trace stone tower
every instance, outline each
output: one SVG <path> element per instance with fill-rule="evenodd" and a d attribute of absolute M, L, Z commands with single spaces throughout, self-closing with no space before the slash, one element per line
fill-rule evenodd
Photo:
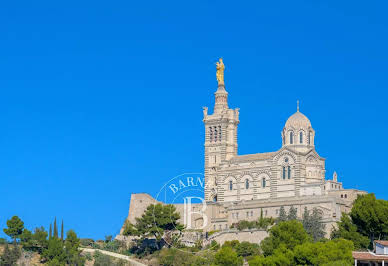
<path fill-rule="evenodd" d="M 205 125 L 205 173 L 205 201 L 217 201 L 217 171 L 221 162 L 227 161 L 237 155 L 237 129 L 239 122 L 239 109 L 230 109 L 228 106 L 228 92 L 226 91 L 222 75 L 222 80 L 218 80 L 218 88 L 215 94 L 215 102 L 213 114 L 208 114 L 208 108 L 204 106 L 204 116 L 203 121 Z"/>

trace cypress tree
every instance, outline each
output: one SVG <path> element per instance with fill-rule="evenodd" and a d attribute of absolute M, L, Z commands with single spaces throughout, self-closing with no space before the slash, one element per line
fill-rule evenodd
<path fill-rule="evenodd" d="M 56 217 L 55 216 L 54 224 L 54 228 L 53 237 L 58 238 L 58 230 L 56 221 Z"/>
<path fill-rule="evenodd" d="M 277 219 L 278 222 L 283 222 L 287 220 L 287 215 L 285 211 L 285 209 L 282 205 L 279 211 L 279 217 Z"/>
<path fill-rule="evenodd" d="M 290 220 L 297 220 L 297 209 L 293 206 L 292 206 L 289 211 L 289 213 L 287 219 Z"/>
<path fill-rule="evenodd" d="M 63 220 L 62 218 L 61 229 L 61 239 L 63 242 L 64 236 L 64 227 Z"/>
<path fill-rule="evenodd" d="M 52 225 L 50 222 L 49 233 L 49 241 L 52 237 Z"/>

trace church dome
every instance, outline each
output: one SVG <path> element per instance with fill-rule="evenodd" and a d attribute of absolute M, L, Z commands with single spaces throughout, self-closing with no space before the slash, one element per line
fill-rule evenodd
<path fill-rule="evenodd" d="M 313 146 L 314 146 L 315 131 L 312 127 L 310 120 L 302 113 L 299 110 L 299 101 L 297 107 L 297 112 L 288 118 L 282 131 L 282 142 L 283 146 L 287 146 L 291 145 L 295 148 L 299 149 L 301 151 L 306 150 Z"/>
<path fill-rule="evenodd" d="M 290 116 L 286 122 L 285 127 L 286 128 L 292 128 L 296 129 L 303 128 L 307 129 L 312 127 L 311 124 L 310 120 L 302 113 L 298 111 L 291 116 Z"/>

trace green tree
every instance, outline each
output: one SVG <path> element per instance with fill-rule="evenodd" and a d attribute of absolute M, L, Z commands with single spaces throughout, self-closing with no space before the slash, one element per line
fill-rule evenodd
<path fill-rule="evenodd" d="M 237 253 L 230 247 L 226 246 L 227 247 L 222 247 L 215 255 L 214 265 L 219 266 L 238 266 L 243 264 L 243 260 L 242 257 L 238 257 Z"/>
<path fill-rule="evenodd" d="M 63 242 L 59 239 L 55 237 L 52 237 L 48 242 L 48 248 L 44 250 L 42 254 L 42 258 L 47 261 L 48 265 L 65 265 L 66 263 L 66 254 L 64 250 Z"/>
<path fill-rule="evenodd" d="M 64 238 L 64 227 L 63 220 L 62 218 L 61 229 L 61 239 L 63 242 Z"/>
<path fill-rule="evenodd" d="M 234 249 L 237 253 L 237 255 L 245 258 L 246 257 L 258 255 L 260 254 L 260 249 L 258 244 L 257 244 L 244 241 L 242 242 L 237 244 Z"/>
<path fill-rule="evenodd" d="M 223 245 L 221 246 L 224 247 L 232 247 L 230 248 L 234 249 L 241 243 L 237 240 L 233 240 L 229 241 L 225 241 Z"/>
<path fill-rule="evenodd" d="M 52 237 L 52 225 L 50 222 L 49 233 L 49 241 Z"/>
<path fill-rule="evenodd" d="M 81 255 L 81 250 L 79 249 L 80 245 L 80 240 L 77 236 L 76 234 L 73 230 L 69 230 L 66 235 L 65 245 L 66 261 L 68 265 L 83 265 L 85 261 L 85 260 Z"/>
<path fill-rule="evenodd" d="M 24 222 L 17 216 L 13 216 L 11 219 L 6 222 L 8 228 L 3 229 L 4 233 L 11 237 L 15 242 L 17 238 L 21 238 L 20 237 L 23 232 L 24 226 Z"/>
<path fill-rule="evenodd" d="M 302 244 L 311 240 L 311 238 L 307 232 L 305 231 L 301 222 L 294 220 L 288 221 L 280 223 L 272 227 L 269 231 L 269 236 L 261 242 L 261 248 L 265 256 L 268 256 L 273 254 L 276 248 L 283 244 L 286 248 L 292 250 L 296 246 Z"/>
<path fill-rule="evenodd" d="M 35 228 L 34 235 L 33 233 L 33 238 L 35 242 L 36 248 L 39 254 L 42 254 L 43 250 L 48 248 L 48 242 L 47 237 L 48 235 L 43 226 L 39 228 Z"/>
<path fill-rule="evenodd" d="M 220 247 L 220 245 L 216 242 L 218 241 L 212 240 L 211 243 L 206 247 L 209 249 L 213 251 L 217 251 Z M 228 242 L 227 240 L 226 242 Z"/>
<path fill-rule="evenodd" d="M 260 256 L 256 256 L 251 259 L 248 261 L 250 266 L 288 266 L 295 265 L 294 262 L 294 256 L 293 252 L 285 247 L 282 243 L 274 252 L 272 255 L 266 257 Z"/>
<path fill-rule="evenodd" d="M 124 226 L 123 233 L 121 233 L 125 236 L 132 236 L 137 235 L 136 227 L 131 223 L 127 220 L 126 220 L 124 224 Z"/>
<path fill-rule="evenodd" d="M 315 265 L 320 266 L 332 262 L 337 262 L 344 263 L 341 265 L 352 265 L 353 260 L 352 255 L 352 251 L 354 247 L 352 242 L 348 240 L 340 239 L 328 241 L 323 242 L 307 243 L 295 247 L 294 251 L 295 261 L 295 265 Z"/>
<path fill-rule="evenodd" d="M 147 208 L 141 217 L 136 219 L 136 223 L 134 232 L 137 235 L 141 236 L 142 239 L 150 237 L 155 237 L 159 245 L 162 238 L 164 234 L 168 234 L 175 230 L 182 230 L 183 226 L 178 222 L 180 216 L 176 209 L 174 205 L 151 204 Z"/>
<path fill-rule="evenodd" d="M 372 244 L 375 239 L 384 239 L 388 237 L 388 201 L 376 199 L 375 195 L 372 193 L 365 195 L 359 195 L 354 202 L 350 215 L 354 224 L 357 226 L 359 232 L 364 235 L 369 237 Z"/>
<path fill-rule="evenodd" d="M 58 228 L 57 227 L 56 216 L 54 222 L 53 237 L 58 238 Z"/>
<path fill-rule="evenodd" d="M 297 220 L 297 209 L 293 206 L 291 206 L 291 207 L 288 214 L 287 219 L 288 220 Z"/>
<path fill-rule="evenodd" d="M 321 239 L 325 236 L 325 226 L 323 222 L 323 218 L 321 212 L 316 208 L 314 208 L 312 214 L 305 208 L 305 209 L 302 222 L 303 222 L 303 226 L 307 233 L 309 233 L 312 237 L 314 241 L 317 241 Z"/>
<path fill-rule="evenodd" d="M 275 219 L 271 217 L 263 217 L 263 211 L 261 208 L 260 215 L 260 216 L 258 221 L 256 227 L 260 229 L 264 229 L 267 230 L 267 228 L 275 223 Z"/>
<path fill-rule="evenodd" d="M 34 250 L 35 245 L 34 244 L 33 236 L 32 232 L 25 228 L 23 231 L 23 232 L 20 237 L 20 242 L 25 250 Z"/>
<path fill-rule="evenodd" d="M 281 206 L 280 210 L 279 211 L 279 215 L 277 219 L 277 222 L 283 222 L 287 220 L 287 216 L 284 206 Z"/>
<path fill-rule="evenodd" d="M 346 239 L 352 241 L 356 250 L 365 249 L 367 249 L 370 241 L 368 237 L 364 236 L 358 232 L 357 231 L 357 227 L 352 221 L 349 215 L 344 213 L 343 213 L 341 217 L 341 219 L 337 224 L 338 228 L 334 229 L 331 234 L 331 239 L 336 239 L 341 238 Z"/>
<path fill-rule="evenodd" d="M 249 222 L 251 221 L 242 220 L 237 223 L 237 229 L 241 231 L 242 230 L 247 229 L 251 229 L 255 227 L 256 227 L 256 223 L 255 221 Z"/>

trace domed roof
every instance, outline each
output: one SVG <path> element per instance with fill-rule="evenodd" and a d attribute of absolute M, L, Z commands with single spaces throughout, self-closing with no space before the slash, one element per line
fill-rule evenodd
<path fill-rule="evenodd" d="M 285 127 L 288 128 L 292 127 L 296 129 L 303 128 L 307 129 L 312 127 L 311 124 L 310 120 L 303 114 L 300 112 L 298 111 L 291 116 L 290 116 L 286 122 Z"/>

